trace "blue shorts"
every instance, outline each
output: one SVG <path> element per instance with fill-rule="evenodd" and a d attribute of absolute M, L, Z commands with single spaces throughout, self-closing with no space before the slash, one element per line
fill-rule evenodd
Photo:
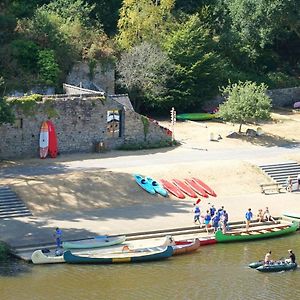
<path fill-rule="evenodd" d="M 197 222 L 195 221 L 200 221 L 200 215 L 198 216 L 194 216 L 194 221 Z"/>
<path fill-rule="evenodd" d="M 205 225 L 208 225 L 210 222 L 211 221 L 205 220 Z"/>

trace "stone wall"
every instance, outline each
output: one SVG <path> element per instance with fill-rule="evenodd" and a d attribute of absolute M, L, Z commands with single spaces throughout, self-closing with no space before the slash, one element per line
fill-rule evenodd
<path fill-rule="evenodd" d="M 84 88 L 89 89 L 100 88 L 108 94 L 115 94 L 115 89 L 114 85 L 115 83 L 115 73 L 114 69 L 112 65 L 108 63 L 104 65 L 98 64 L 95 67 L 92 71 L 87 63 L 79 62 L 73 66 L 71 71 L 68 75 L 66 79 L 66 83 L 71 85 L 80 86 Z"/>
<path fill-rule="evenodd" d="M 39 135 L 41 123 L 46 120 L 51 119 L 56 128 L 58 141 L 59 153 L 94 152 L 96 143 L 103 142 L 107 149 L 116 149 L 122 145 L 139 144 L 146 141 L 149 144 L 156 144 L 158 142 L 171 140 L 170 136 L 166 134 L 166 130 L 162 129 L 159 125 L 149 121 L 149 128 L 145 137 L 144 125 L 142 121 L 142 116 L 136 113 L 110 98 L 105 98 L 93 95 L 84 95 L 81 97 L 71 97 L 66 95 L 57 97 L 54 96 L 43 99 L 43 102 L 37 103 L 32 113 L 28 115 L 19 108 L 15 108 L 16 119 L 16 123 L 12 125 L 5 124 L 0 127 L 0 159 L 24 157 L 37 157 L 39 154 Z M 107 131 L 107 110 L 118 110 L 121 114 L 120 122 L 121 136 L 111 137 Z"/>
<path fill-rule="evenodd" d="M 268 93 L 267 93 L 272 100 L 272 103 L 273 107 L 293 107 L 294 102 L 300 101 L 300 87 L 294 87 L 292 88 L 279 89 L 269 90 Z"/>

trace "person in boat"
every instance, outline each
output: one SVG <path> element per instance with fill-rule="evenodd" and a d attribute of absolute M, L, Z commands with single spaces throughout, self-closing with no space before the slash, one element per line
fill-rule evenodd
<path fill-rule="evenodd" d="M 204 220 L 205 228 L 208 235 L 209 231 L 208 229 L 210 225 L 211 219 L 211 215 L 209 209 L 208 211 L 207 209 L 206 214 L 204 218 Z"/>
<path fill-rule="evenodd" d="M 275 223 L 276 223 L 275 219 L 272 217 L 269 211 L 268 207 L 267 206 L 264 212 L 263 217 L 266 221 L 271 221 Z"/>
<path fill-rule="evenodd" d="M 271 252 L 272 254 L 271 249 L 270 251 L 266 253 L 264 260 L 264 264 L 270 264 L 271 262 Z"/>
<path fill-rule="evenodd" d="M 296 263 L 296 257 L 292 250 L 293 249 L 290 249 L 288 250 L 289 254 L 289 258 L 285 260 L 285 262 L 290 263 Z"/>
<path fill-rule="evenodd" d="M 253 212 L 252 214 L 251 208 L 249 208 L 245 215 L 246 221 L 246 231 L 248 231 L 250 226 L 250 223 L 253 217 Z"/>
<path fill-rule="evenodd" d="M 262 209 L 259 209 L 257 214 L 257 218 L 258 222 L 263 222 L 264 221 L 264 217 Z"/>
<path fill-rule="evenodd" d="M 62 231 L 58 226 L 55 230 L 54 236 L 56 241 L 56 246 L 58 249 L 61 248 L 62 244 Z"/>
<path fill-rule="evenodd" d="M 196 225 L 197 221 L 201 227 L 202 225 L 200 219 L 201 212 L 199 206 L 194 203 L 194 211 L 193 209 L 194 213 L 194 222 Z"/>

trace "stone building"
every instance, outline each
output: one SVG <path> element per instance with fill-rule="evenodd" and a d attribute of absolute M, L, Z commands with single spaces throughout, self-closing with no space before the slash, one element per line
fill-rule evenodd
<path fill-rule="evenodd" d="M 102 149 L 135 148 L 149 147 L 171 145 L 171 138 L 169 130 L 160 126 L 146 117 L 135 112 L 132 107 L 127 95 L 116 95 L 106 96 L 102 93 L 82 89 L 75 94 L 68 94 L 71 90 L 71 86 L 64 86 L 67 94 L 61 95 L 44 96 L 41 101 L 35 102 L 30 109 L 25 109 L 20 105 L 14 106 L 16 121 L 13 125 L 5 124 L 0 127 L 0 159 L 27 157 L 37 157 L 39 154 L 39 138 L 40 128 L 43 121 L 51 120 L 55 125 L 58 141 L 59 154 L 68 153 L 101 151 Z"/>

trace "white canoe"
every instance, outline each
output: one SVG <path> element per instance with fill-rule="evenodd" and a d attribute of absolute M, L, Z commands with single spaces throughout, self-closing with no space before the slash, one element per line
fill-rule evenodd
<path fill-rule="evenodd" d="M 44 264 L 57 263 L 61 263 L 65 262 L 63 255 L 57 256 L 54 254 L 50 252 L 48 253 L 43 253 L 43 251 L 41 250 L 37 250 L 32 253 L 31 259 L 34 264 Z"/>
<path fill-rule="evenodd" d="M 86 249 L 97 248 L 106 247 L 114 245 L 123 243 L 126 239 L 126 236 L 117 236 L 113 237 L 109 236 L 104 236 L 99 237 L 96 237 L 91 239 L 75 241 L 67 241 L 62 243 L 62 245 L 64 249 Z"/>

